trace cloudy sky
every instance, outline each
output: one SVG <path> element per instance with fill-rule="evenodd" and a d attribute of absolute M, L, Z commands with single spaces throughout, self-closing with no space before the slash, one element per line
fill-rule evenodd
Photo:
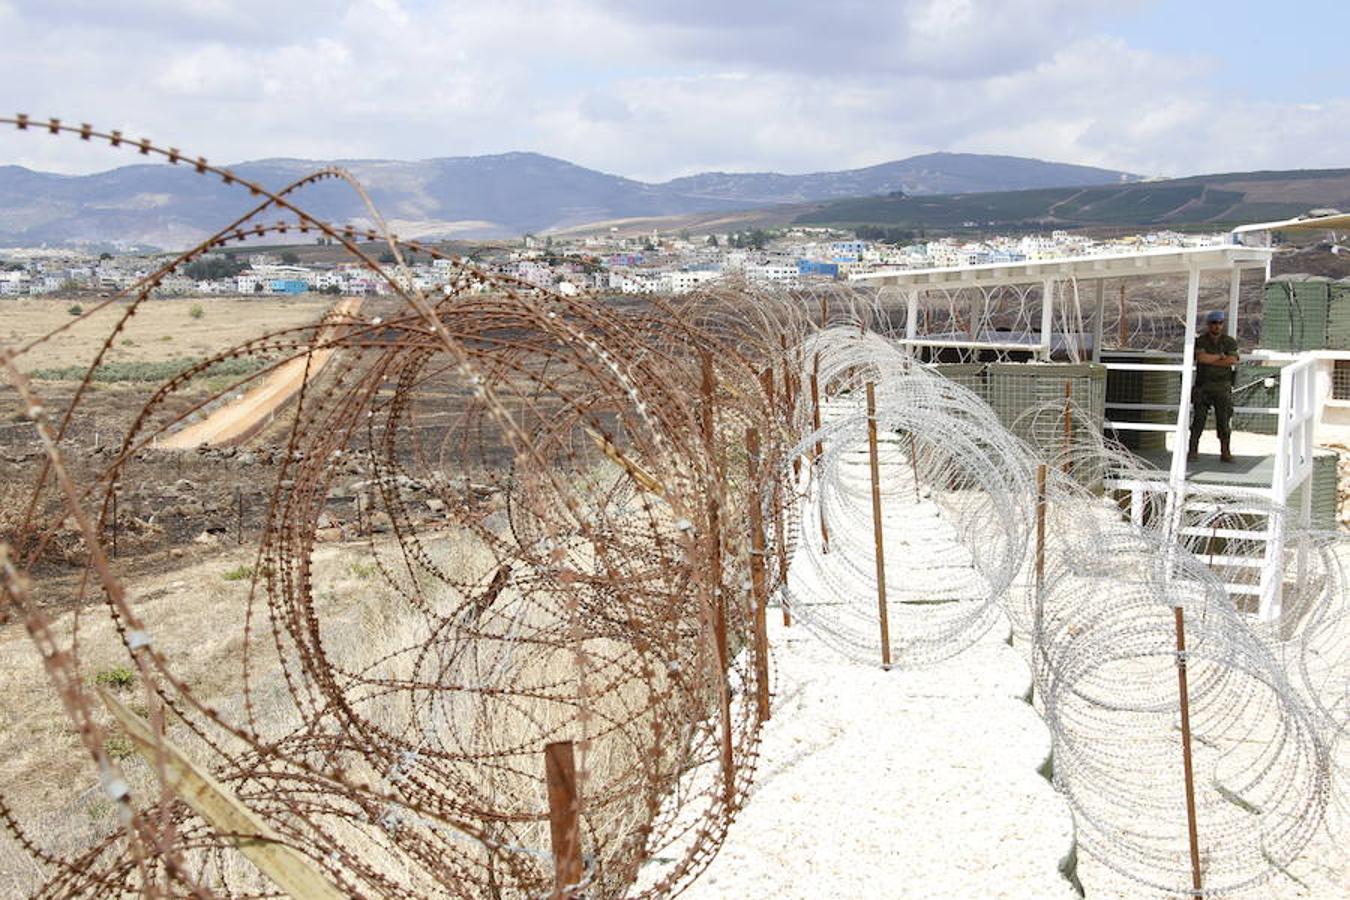
<path fill-rule="evenodd" d="M 1016 154 L 1163 175 L 1268 168 L 1350 166 L 1350 4 L 1344 0 L 1117 2 L 1097 0 L 557 0 L 349 0 L 0 0 L 0 109 L 119 129 L 225 163 L 267 157 L 407 159 L 533 150 L 626 176 L 655 181 L 706 170 L 803 172 L 856 167 L 936 150 Z M 136 161 L 135 155 L 39 134 L 0 132 L 0 162 L 64 172 L 97 171 Z"/>

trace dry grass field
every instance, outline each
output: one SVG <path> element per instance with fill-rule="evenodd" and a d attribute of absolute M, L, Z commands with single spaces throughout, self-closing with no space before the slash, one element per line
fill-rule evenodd
<path fill-rule="evenodd" d="M 63 854 L 86 848 L 118 827 L 115 811 L 100 789 L 97 775 L 48 682 L 23 626 L 13 623 L 0 628 L 0 756 L 0 792 L 39 845 Z M 161 653 L 198 698 L 219 710 L 227 720 L 242 724 L 249 719 L 243 696 L 243 652 L 254 549 L 223 549 L 209 559 L 134 580 L 129 596 Z M 315 609 L 330 662 L 375 679 L 413 679 L 421 672 L 410 651 L 430 638 L 428 618 L 382 578 L 365 541 L 317 547 L 312 556 Z M 394 733 L 405 733 L 416 721 L 439 723 L 425 738 L 433 746 L 513 759 L 518 744 L 535 742 L 541 732 L 567 736 L 577 727 L 572 705 L 523 694 L 494 704 L 450 691 L 440 700 L 414 703 L 409 694 L 378 692 L 356 703 L 365 717 Z M 456 682 L 550 685 L 576 678 L 575 657 L 569 648 L 518 655 L 510 634 L 542 624 L 551 612 L 517 607 L 516 591 L 508 587 L 500 596 L 501 622 L 480 621 L 484 640 L 442 676 Z M 599 720 L 626 725 L 592 740 L 585 766 L 599 793 L 642 781 L 641 742 L 630 739 L 653 728 L 653 686 L 636 681 L 619 682 L 593 701 Z M 67 609 L 56 616 L 53 628 L 63 646 L 78 643 L 85 683 L 110 687 L 139 715 L 149 713 L 142 684 L 104 608 Z M 280 739 L 301 724 L 269 639 L 255 634 L 252 677 L 253 728 L 269 739 Z M 474 800 L 522 815 L 542 815 L 544 796 L 533 775 L 509 765 L 477 767 L 465 761 L 463 784 L 477 784 Z M 431 560 L 486 585 L 498 563 L 480 542 L 464 534 L 446 533 L 425 545 Z M 26 895 L 41 883 L 40 873 L 10 839 L 0 832 L 0 896 Z M 140 797 L 154 796 L 158 787 L 151 769 L 114 727 L 108 746 Z M 608 803 L 597 827 L 612 842 L 644 822 L 650 814 L 637 795 L 628 802 Z M 169 726 L 170 738 L 196 760 L 215 760 L 212 750 L 176 721 Z M 337 820 L 324 822 L 372 860 L 383 852 L 366 834 Z M 542 820 L 513 825 L 510 839 L 530 846 L 547 847 L 547 822 Z M 264 886 L 250 866 L 233 860 L 231 876 L 262 890 Z M 605 640 L 591 640 L 586 649 L 598 659 L 622 653 L 624 648 Z M 449 593 L 431 596 L 436 615 L 447 615 L 459 599 Z M 422 893 L 436 893 L 437 885 L 423 875 L 409 874 L 409 883 Z M 383 540 L 374 552 L 390 562 L 398 544 Z M 212 735 L 236 751 L 246 749 L 222 733 Z M 100 709 L 96 716 L 111 728 L 111 718 Z"/>
<path fill-rule="evenodd" d="M 317 320 L 332 303 L 332 297 L 305 295 L 294 298 L 245 299 L 241 298 L 190 297 L 152 300 L 142 304 L 105 361 L 125 363 L 162 362 L 177 358 L 195 359 L 210 356 L 270 331 L 307 325 Z M 70 311 L 77 305 L 87 312 L 95 307 L 91 300 L 25 298 L 0 301 L 0 343 L 15 348 L 66 325 L 66 329 L 18 360 L 19 367 L 26 371 L 88 365 L 127 305 L 119 301 L 79 321 Z"/>

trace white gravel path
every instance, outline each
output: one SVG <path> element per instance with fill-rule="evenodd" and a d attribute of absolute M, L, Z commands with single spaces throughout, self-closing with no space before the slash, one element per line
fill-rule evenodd
<path fill-rule="evenodd" d="M 774 622 L 769 636 L 775 652 L 776 694 L 772 718 L 764 732 L 759 769 L 752 792 L 717 858 L 684 896 L 696 898 L 738 897 L 1069 898 L 1078 896 L 1059 870 L 1072 850 L 1073 823 L 1067 808 L 1038 771 L 1049 754 L 1049 732 L 1024 698 L 1031 682 L 1026 666 L 999 630 L 945 664 L 919 671 L 884 671 L 844 660 L 801 627 L 785 628 Z"/>

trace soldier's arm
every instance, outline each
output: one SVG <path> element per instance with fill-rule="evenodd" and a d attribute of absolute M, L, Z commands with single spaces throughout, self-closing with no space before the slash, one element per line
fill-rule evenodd
<path fill-rule="evenodd" d="M 1197 363 L 1208 365 L 1217 365 L 1218 354 L 1210 353 L 1202 349 L 1201 341 L 1198 337 L 1195 342 L 1194 353 L 1194 358 Z"/>
<path fill-rule="evenodd" d="M 1231 344 L 1222 345 L 1227 353 L 1211 353 L 1197 348 L 1195 356 L 1197 362 L 1203 364 L 1223 367 L 1236 365 L 1239 361 L 1235 341 Z"/>

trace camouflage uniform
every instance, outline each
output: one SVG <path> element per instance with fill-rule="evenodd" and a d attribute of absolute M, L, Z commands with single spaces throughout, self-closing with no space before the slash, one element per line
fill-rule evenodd
<path fill-rule="evenodd" d="M 1207 423 L 1209 407 L 1213 407 L 1215 413 L 1216 429 L 1226 455 L 1231 433 L 1231 422 L 1234 406 L 1232 396 L 1234 370 L 1230 367 L 1197 363 L 1192 398 L 1192 416 L 1190 430 L 1190 449 L 1192 454 L 1197 452 L 1200 437 Z M 1238 356 L 1237 342 L 1232 336 L 1225 334 L 1214 336 L 1204 332 L 1195 338 L 1195 353 L 1204 352 L 1220 356 Z"/>

